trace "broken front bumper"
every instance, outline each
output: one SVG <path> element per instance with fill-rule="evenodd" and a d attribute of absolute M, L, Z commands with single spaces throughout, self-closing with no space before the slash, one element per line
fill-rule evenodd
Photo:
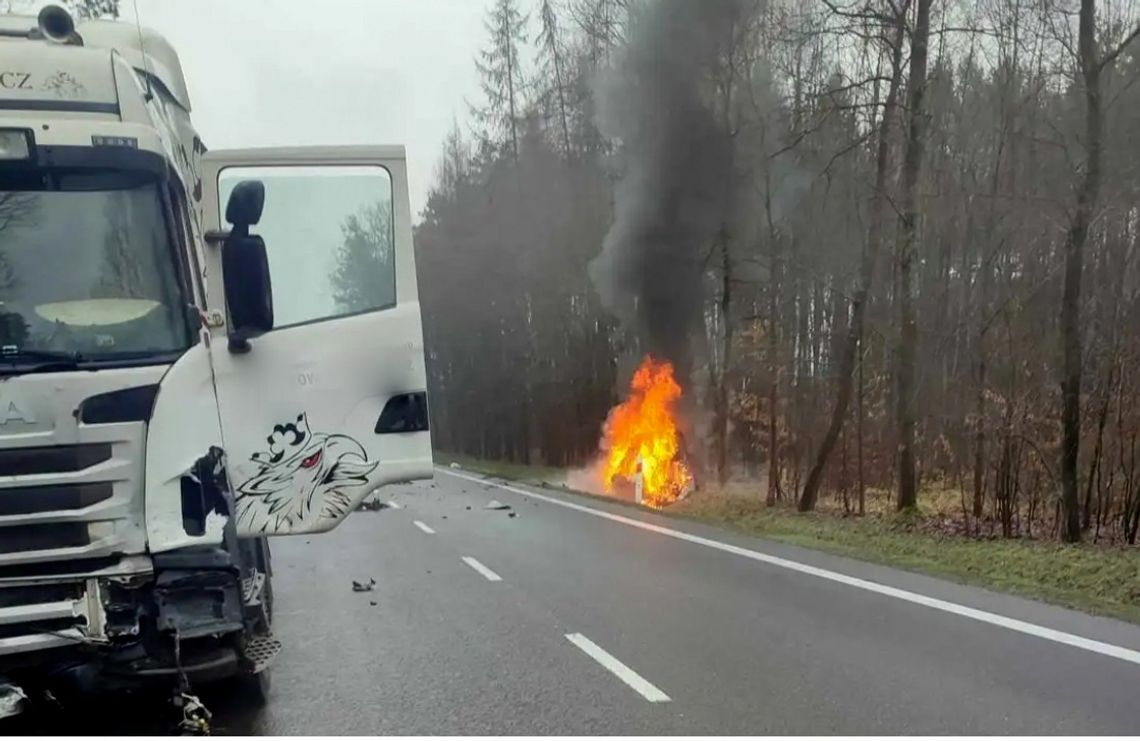
<path fill-rule="evenodd" d="M 0 664 L 6 656 L 61 647 L 104 643 L 109 639 L 106 591 L 113 586 L 127 587 L 142 584 L 153 577 L 152 562 L 147 556 L 125 557 L 108 566 L 82 574 L 32 575 L 0 579 Z M 117 629 L 113 625 L 111 635 Z"/>
<path fill-rule="evenodd" d="M 27 686 L 56 678 L 86 690 L 132 686 L 185 673 L 194 682 L 228 677 L 241 669 L 244 631 L 242 582 L 226 551 L 206 548 L 124 559 L 114 567 L 78 576 L 0 580 L 0 675 Z"/>

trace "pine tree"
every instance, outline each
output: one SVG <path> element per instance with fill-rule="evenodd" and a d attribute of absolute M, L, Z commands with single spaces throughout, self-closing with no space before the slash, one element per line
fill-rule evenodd
<path fill-rule="evenodd" d="M 514 161 L 518 158 L 520 133 L 523 120 L 525 83 L 518 49 L 527 42 L 527 16 L 518 11 L 517 0 L 497 0 L 484 23 L 490 38 L 489 46 L 480 52 L 475 64 L 482 78 L 481 85 L 486 102 L 484 108 L 473 108 L 473 114 L 482 127 L 480 136 L 484 149 L 488 144 L 493 148 L 507 146 Z"/>
<path fill-rule="evenodd" d="M 565 51 L 562 47 L 557 17 L 552 0 L 542 0 L 540 11 L 541 27 L 539 42 L 545 73 L 549 81 L 548 89 L 543 94 L 547 109 L 556 108 L 552 113 L 556 116 L 564 155 L 569 156 L 571 149 L 568 118 Z"/>

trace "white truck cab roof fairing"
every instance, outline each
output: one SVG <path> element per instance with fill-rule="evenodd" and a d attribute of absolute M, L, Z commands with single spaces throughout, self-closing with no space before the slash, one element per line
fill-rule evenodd
<path fill-rule="evenodd" d="M 26 126 L 32 129 L 38 145 L 91 146 L 96 122 L 100 125 L 98 134 L 109 139 L 124 137 L 167 158 L 192 201 L 197 202 L 201 196 L 200 162 L 205 147 L 190 121 L 190 101 L 180 62 L 171 45 L 158 33 L 113 21 L 87 21 L 76 26 L 75 43 L 64 44 L 36 37 L 37 18 L 24 16 L 0 16 L 0 126 Z M 29 45 L 37 45 L 36 54 L 29 53 Z"/>

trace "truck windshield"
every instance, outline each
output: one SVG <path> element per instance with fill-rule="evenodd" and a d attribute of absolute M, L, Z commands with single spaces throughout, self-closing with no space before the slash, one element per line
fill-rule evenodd
<path fill-rule="evenodd" d="M 186 349 L 192 336 L 175 265 L 175 257 L 158 184 L 151 182 L 113 189 L 88 189 L 82 181 L 73 188 L 0 191 L 0 372 L 9 364 L 63 353 L 83 363 L 167 358 Z"/>

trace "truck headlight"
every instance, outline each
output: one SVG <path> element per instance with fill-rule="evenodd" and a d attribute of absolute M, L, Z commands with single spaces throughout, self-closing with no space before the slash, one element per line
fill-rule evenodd
<path fill-rule="evenodd" d="M 25 160 L 31 158 L 32 148 L 32 135 L 30 131 L 21 129 L 0 129 L 0 160 Z"/>

